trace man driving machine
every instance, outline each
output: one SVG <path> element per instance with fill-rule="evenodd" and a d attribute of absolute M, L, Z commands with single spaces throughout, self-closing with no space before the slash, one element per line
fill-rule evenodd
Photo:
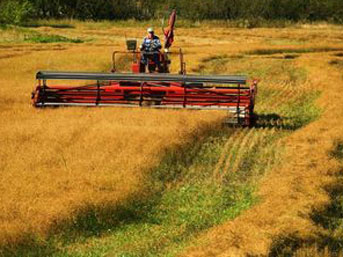
<path fill-rule="evenodd" d="M 148 28 L 147 31 L 147 35 L 143 40 L 142 45 L 141 43 L 140 50 L 142 51 L 142 55 L 141 62 L 145 67 L 149 64 L 149 59 L 150 59 L 155 63 L 158 68 L 159 71 L 162 70 L 159 57 L 159 52 L 162 47 L 161 42 L 158 36 L 155 35 L 154 32 L 153 28 Z"/>

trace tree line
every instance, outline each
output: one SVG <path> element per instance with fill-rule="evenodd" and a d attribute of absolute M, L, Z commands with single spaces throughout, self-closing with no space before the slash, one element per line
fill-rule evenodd
<path fill-rule="evenodd" d="M 315 21 L 320 20 L 341 23 L 343 23 L 343 0 L 168 0 L 164 1 L 152 0 L 42 0 L 0 0 L 0 22 L 5 23 L 19 23 L 29 19 L 46 19 L 53 18 L 57 19 L 68 18 L 84 20 L 119 20 L 132 19 L 143 20 L 163 17 L 173 8 L 177 9 L 179 17 L 192 20 L 219 19 L 219 20 L 254 19 L 302 21 Z"/>

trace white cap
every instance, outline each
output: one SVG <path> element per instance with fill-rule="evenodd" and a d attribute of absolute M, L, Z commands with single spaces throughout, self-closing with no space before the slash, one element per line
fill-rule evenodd
<path fill-rule="evenodd" d="M 154 32 L 153 28 L 151 27 L 147 29 L 147 32 L 150 33 Z"/>

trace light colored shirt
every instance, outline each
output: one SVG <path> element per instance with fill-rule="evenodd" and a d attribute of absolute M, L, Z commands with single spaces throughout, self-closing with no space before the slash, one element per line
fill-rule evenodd
<path fill-rule="evenodd" d="M 154 35 L 153 38 L 145 37 L 141 46 L 141 49 L 146 51 L 149 52 L 157 51 L 161 49 L 162 47 L 161 43 L 160 38 Z"/>

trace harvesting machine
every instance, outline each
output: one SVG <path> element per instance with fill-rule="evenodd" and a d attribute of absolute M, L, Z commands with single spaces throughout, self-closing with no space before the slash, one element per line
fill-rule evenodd
<path fill-rule="evenodd" d="M 127 52 L 113 52 L 113 65 L 110 73 L 62 72 L 40 71 L 36 74 L 38 85 L 32 93 L 32 102 L 35 107 L 56 106 L 112 106 L 135 107 L 174 108 L 209 110 L 224 110 L 229 111 L 228 122 L 248 126 L 252 124 L 255 98 L 257 91 L 257 80 L 248 85 L 246 76 L 218 75 L 203 76 L 199 75 L 187 75 L 182 50 L 175 53 L 168 51 L 173 42 L 173 33 L 176 15 L 174 10 L 169 20 L 169 26 L 164 31 L 165 38 L 164 51 L 152 52 L 137 51 L 137 41 L 127 40 Z M 117 56 L 123 53 L 132 55 L 131 73 L 117 73 Z M 180 67 L 178 74 L 169 74 L 171 64 L 170 55 L 179 55 Z M 82 85 L 73 86 L 67 83 L 63 85 L 51 85 L 47 83 L 51 80 L 62 80 L 67 81 L 80 80 L 89 82 Z M 160 66 L 154 62 L 153 54 L 157 54 L 160 61 Z M 144 54 L 148 57 L 148 61 L 145 65 L 141 60 Z"/>

